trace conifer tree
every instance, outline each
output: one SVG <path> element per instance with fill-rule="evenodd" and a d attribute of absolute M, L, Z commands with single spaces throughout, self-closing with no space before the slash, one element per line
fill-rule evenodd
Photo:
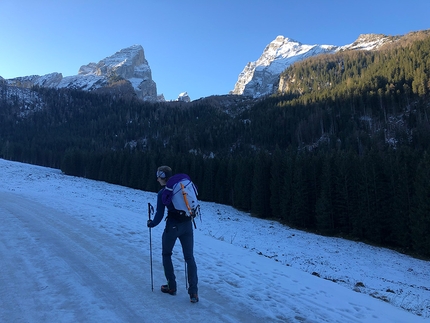
<path fill-rule="evenodd" d="M 430 178 L 430 155 L 426 152 L 418 167 L 415 185 L 416 194 L 415 197 L 414 209 L 411 215 L 411 232 L 414 251 L 425 256 L 430 256 Z"/>
<path fill-rule="evenodd" d="M 264 152 L 260 152 L 255 159 L 255 163 L 253 169 L 252 180 L 251 203 L 251 211 L 254 215 L 265 218 L 271 217 L 270 206 L 270 183 L 271 179 L 270 168 L 270 162 L 268 158 Z"/>
<path fill-rule="evenodd" d="M 334 186 L 332 181 L 335 179 L 334 170 L 332 165 L 333 161 L 330 156 L 326 156 L 323 162 L 323 165 L 321 177 L 321 189 L 316 204 L 316 227 L 317 231 L 326 234 L 333 234 L 335 231 L 335 211 L 333 203 L 334 203 Z"/>
<path fill-rule="evenodd" d="M 270 175 L 271 176 L 270 185 L 270 202 L 271 214 L 279 219 L 281 216 L 281 201 L 283 197 L 282 192 L 284 176 L 285 172 L 283 160 L 283 155 L 279 147 L 277 146 L 272 156 Z"/>

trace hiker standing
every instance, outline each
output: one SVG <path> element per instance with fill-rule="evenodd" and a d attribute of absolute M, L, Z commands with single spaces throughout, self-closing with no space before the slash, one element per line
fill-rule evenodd
<path fill-rule="evenodd" d="M 166 223 L 162 238 L 162 258 L 165 275 L 168 284 L 161 286 L 161 292 L 176 295 L 177 288 L 173 265 L 171 257 L 176 240 L 179 238 L 182 248 L 183 253 L 187 266 L 187 274 L 189 287 L 188 292 L 191 302 L 195 303 L 199 301 L 197 283 L 198 283 L 197 268 L 193 254 L 194 240 L 192 218 L 188 216 L 182 211 L 175 210 L 172 202 L 164 206 L 162 197 L 168 180 L 172 175 L 172 171 L 170 167 L 166 166 L 160 166 L 156 172 L 157 180 L 162 187 L 158 193 L 157 198 L 156 212 L 153 220 L 148 220 L 147 225 L 150 228 L 157 226 L 163 219 L 165 211 L 165 206 L 168 209 Z"/>

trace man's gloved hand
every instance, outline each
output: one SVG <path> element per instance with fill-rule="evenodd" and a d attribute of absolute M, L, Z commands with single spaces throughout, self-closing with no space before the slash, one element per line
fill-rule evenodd
<path fill-rule="evenodd" d="M 147 222 L 147 226 L 148 228 L 152 228 L 153 226 L 153 221 L 149 219 Z"/>

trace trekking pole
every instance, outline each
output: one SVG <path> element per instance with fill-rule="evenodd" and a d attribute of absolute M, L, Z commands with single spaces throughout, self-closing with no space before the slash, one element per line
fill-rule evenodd
<path fill-rule="evenodd" d="M 185 260 L 185 278 L 186 286 L 186 290 L 188 290 L 188 279 L 187 268 L 187 264 Z"/>
<path fill-rule="evenodd" d="M 150 249 L 150 268 L 151 284 L 152 292 L 154 289 L 153 277 L 153 273 L 152 254 L 152 233 L 151 229 L 152 229 L 150 226 L 149 231 Z M 152 205 L 149 202 L 148 204 L 148 217 L 150 221 L 151 219 L 151 214 L 154 210 Z"/>

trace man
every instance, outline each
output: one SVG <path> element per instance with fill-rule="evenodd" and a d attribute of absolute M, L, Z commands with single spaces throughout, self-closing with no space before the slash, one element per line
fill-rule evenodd
<path fill-rule="evenodd" d="M 176 240 L 179 238 L 182 248 L 183 253 L 187 266 L 187 274 L 189 287 L 188 292 L 191 302 L 195 303 L 199 301 L 197 283 L 198 283 L 197 268 L 194 257 L 193 252 L 194 239 L 193 235 L 192 218 L 185 215 L 184 211 L 179 211 L 174 208 L 173 203 L 170 202 L 167 206 L 168 212 L 165 228 L 162 237 L 162 253 L 163 265 L 167 284 L 161 286 L 161 292 L 176 295 L 177 288 L 173 265 L 171 257 Z M 158 193 L 157 200 L 156 212 L 153 220 L 148 220 L 147 226 L 150 228 L 157 226 L 162 220 L 164 216 L 166 206 L 163 204 L 162 195 L 168 180 L 172 175 L 172 171 L 170 167 L 166 166 L 160 166 L 157 170 L 157 180 L 162 187 Z"/>

